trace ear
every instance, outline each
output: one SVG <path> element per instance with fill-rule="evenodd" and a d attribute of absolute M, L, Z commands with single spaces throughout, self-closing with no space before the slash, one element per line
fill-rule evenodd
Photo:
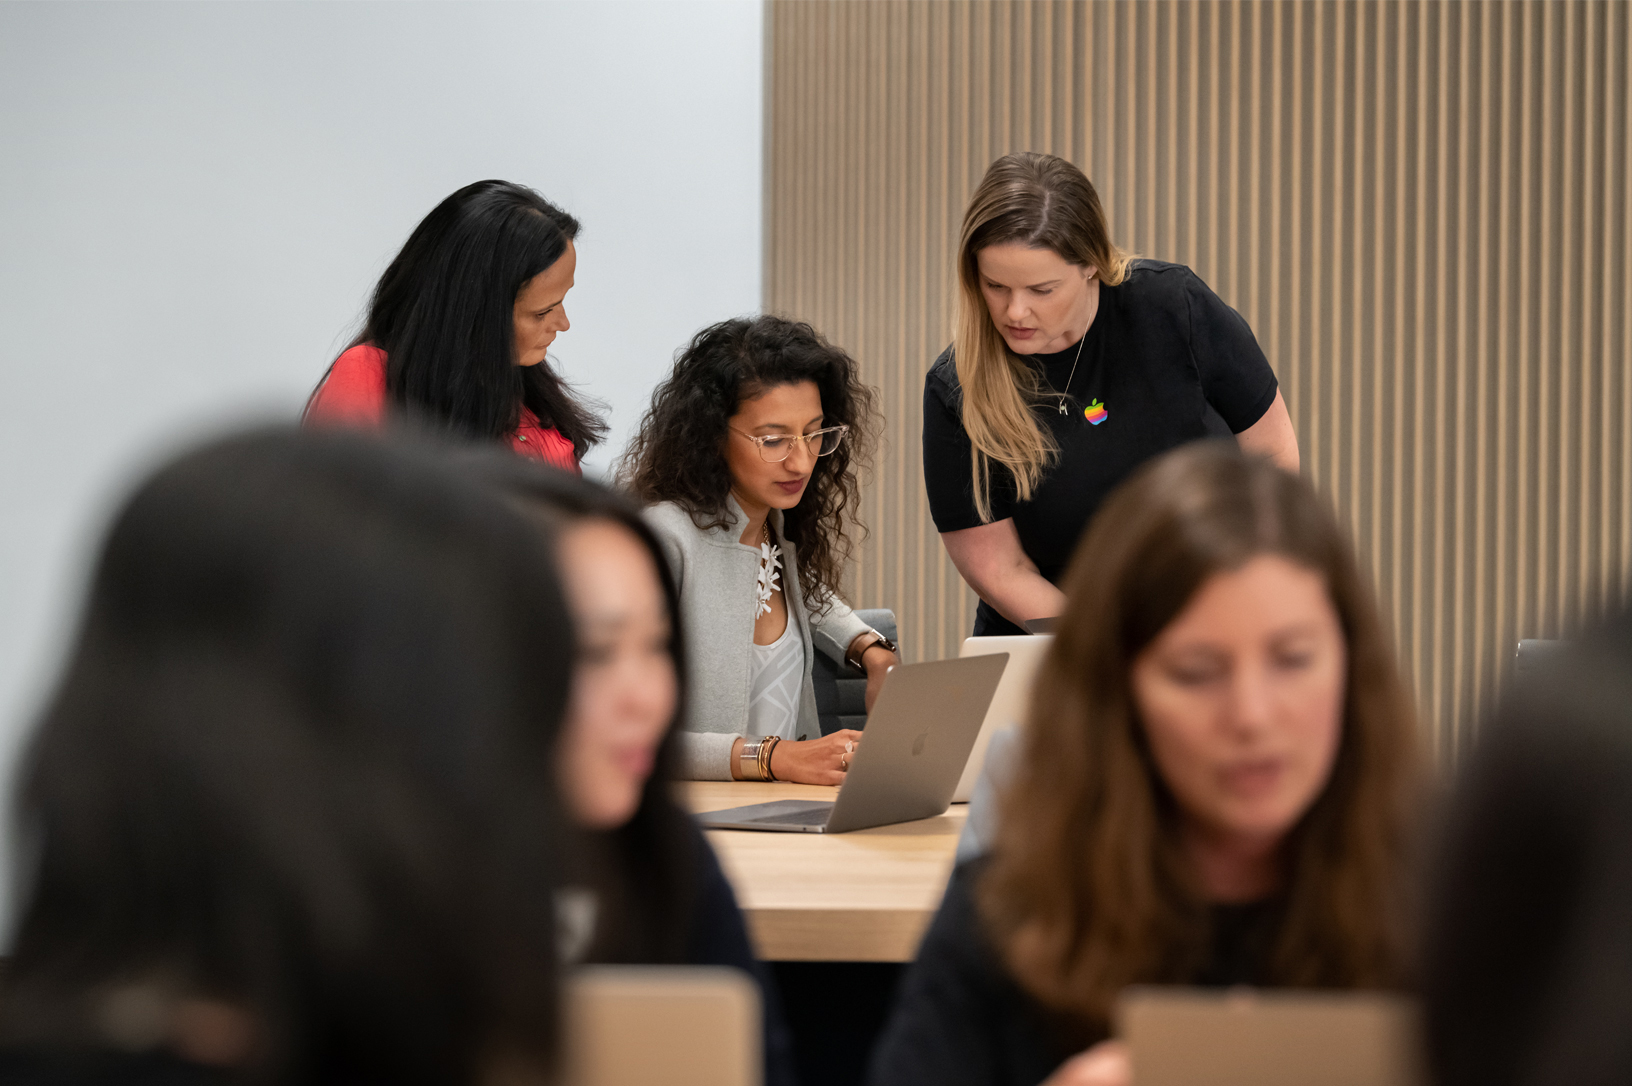
<path fill-rule="evenodd" d="M 1097 267 L 1093 265 L 1082 266 L 1081 270 L 1085 283 L 1090 282 L 1097 275 Z"/>

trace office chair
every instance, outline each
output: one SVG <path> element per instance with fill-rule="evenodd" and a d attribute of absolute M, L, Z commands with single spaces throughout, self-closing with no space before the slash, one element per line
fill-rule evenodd
<path fill-rule="evenodd" d="M 834 662 L 823 653 L 817 652 L 813 664 L 812 676 L 821 732 L 824 736 L 843 728 L 862 730 L 866 723 L 865 695 L 866 689 L 866 676 L 861 670 Z M 892 641 L 898 641 L 896 617 L 890 609 L 859 609 L 854 612 L 862 621 Z"/>

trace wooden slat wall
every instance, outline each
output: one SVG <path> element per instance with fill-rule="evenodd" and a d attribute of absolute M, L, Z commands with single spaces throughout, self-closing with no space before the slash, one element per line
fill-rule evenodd
<path fill-rule="evenodd" d="M 806 318 L 859 358 L 887 408 L 887 441 L 865 503 L 872 534 L 854 570 L 854 603 L 895 607 L 909 659 L 951 655 L 972 624 L 972 598 L 945 557 L 925 509 L 918 442 L 923 371 L 952 336 L 955 243 L 964 202 L 991 159 L 1014 149 L 1046 150 L 1075 160 L 1098 185 L 1118 241 L 1137 252 L 1190 265 L 1251 323 L 1284 385 L 1309 475 L 1344 517 L 1373 576 L 1444 751 L 1456 750 L 1522 637 L 1554 637 L 1626 593 L 1632 561 L 1632 231 L 1632 133 L 1629 6 L 1623 2 L 1001 2 L 771 2 L 768 21 L 766 309 Z"/>

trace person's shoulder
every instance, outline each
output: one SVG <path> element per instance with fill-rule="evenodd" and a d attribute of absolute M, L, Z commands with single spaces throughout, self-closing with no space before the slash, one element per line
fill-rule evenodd
<path fill-rule="evenodd" d="M 671 501 L 662 501 L 646 506 L 642 511 L 643 519 L 656 531 L 671 538 L 678 540 L 702 534 L 695 524 L 690 515 L 679 503 Z"/>
<path fill-rule="evenodd" d="M 386 379 L 387 353 L 380 348 L 367 343 L 355 345 L 342 352 L 335 361 L 330 376 L 331 381 L 338 377 L 354 383 L 377 383 L 383 391 Z"/>
<path fill-rule="evenodd" d="M 1114 288 L 1124 298 L 1141 303 L 1182 305 L 1194 291 L 1208 289 L 1199 277 L 1186 265 L 1143 258 L 1137 258 L 1131 261 L 1123 281 Z"/>
<path fill-rule="evenodd" d="M 693 859 L 693 874 L 699 889 L 699 900 L 714 909 L 736 912 L 738 907 L 734 891 L 715 852 L 695 820 L 688 817 L 686 821 L 692 828 L 687 844 Z"/>
<path fill-rule="evenodd" d="M 336 366 L 345 365 L 358 368 L 369 368 L 384 369 L 388 356 L 385 350 L 371 343 L 357 343 L 343 351 L 336 361 Z"/>
<path fill-rule="evenodd" d="M 943 936 L 948 930 L 957 933 L 958 941 L 970 948 L 980 948 L 985 942 L 984 928 L 977 902 L 977 888 L 989 869 L 991 856 L 983 854 L 962 862 L 955 867 L 950 878 L 942 901 L 940 918 Z"/>
<path fill-rule="evenodd" d="M 1131 261 L 1123 282 L 1110 290 L 1114 306 L 1128 320 L 1148 329 L 1186 330 L 1197 314 L 1209 314 L 1222 304 L 1202 279 L 1189 267 L 1182 264 L 1139 258 Z"/>
<path fill-rule="evenodd" d="M 961 402 L 962 392 L 957 373 L 953 347 L 949 345 L 933 362 L 926 375 L 926 392 L 935 395 L 949 406 L 955 406 Z"/>
<path fill-rule="evenodd" d="M 728 533 L 723 528 L 699 526 L 693 513 L 682 503 L 670 500 L 654 503 L 645 507 L 642 514 L 648 525 L 662 538 L 681 550 L 690 550 L 701 544 L 726 539 Z"/>
<path fill-rule="evenodd" d="M 331 422 L 377 423 L 383 413 L 387 394 L 386 353 L 379 348 L 368 344 L 359 344 L 349 348 L 336 358 L 322 384 L 312 398 L 307 411 L 308 421 Z"/>

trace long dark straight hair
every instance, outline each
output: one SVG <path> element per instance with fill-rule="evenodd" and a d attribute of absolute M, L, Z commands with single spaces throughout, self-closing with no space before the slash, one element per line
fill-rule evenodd
<path fill-rule="evenodd" d="M 515 365 L 513 309 L 517 295 L 530 280 L 556 263 L 581 229 L 577 220 L 527 187 L 497 179 L 468 184 L 445 199 L 417 226 L 374 288 L 364 328 L 350 346 L 372 344 L 387 354 L 387 394 L 395 406 L 459 436 L 480 440 L 500 440 L 517 429 L 523 404 L 571 441 L 578 459 L 606 435 L 606 423 L 575 397 L 547 360 L 528 368 Z"/>
<path fill-rule="evenodd" d="M 495 486 L 530 512 L 552 537 L 581 521 L 596 518 L 608 519 L 631 532 L 643 544 L 657 571 L 667 606 L 672 634 L 669 646 L 677 677 L 676 715 L 661 743 L 639 807 L 629 822 L 603 835 L 603 847 L 586 853 L 586 876 L 597 885 L 602 905 L 589 957 L 605 962 L 680 963 L 686 960 L 686 942 L 696 907 L 697 849 L 704 846 L 693 823 L 672 797 L 681 718 L 686 702 L 686 654 L 678 591 L 659 544 L 634 502 L 615 491 L 542 464 L 513 457 L 500 458 L 470 457 L 467 467 L 486 485 Z"/>
<path fill-rule="evenodd" d="M 101 551 L 77 643 L 21 770 L 20 924 L 0 1006 L 0 1036 L 7 1045 L 53 1051 L 163 1044 L 165 1035 L 117 1008 L 201 997 L 241 1008 L 253 1024 L 256 1042 L 243 1076 L 254 1083 L 475 1084 L 508 1059 L 550 1075 L 557 1015 L 554 898 L 565 826 L 555 800 L 553 750 L 565 703 L 571 630 L 548 543 L 512 508 L 453 473 L 446 450 L 387 444 L 370 435 L 274 430 L 232 437 L 185 455 L 151 477 L 120 512 Z"/>

